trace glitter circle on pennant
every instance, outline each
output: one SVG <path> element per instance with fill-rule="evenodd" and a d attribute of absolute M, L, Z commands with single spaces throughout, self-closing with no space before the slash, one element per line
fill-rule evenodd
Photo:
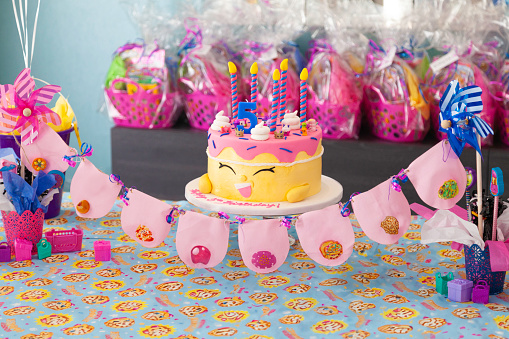
<path fill-rule="evenodd" d="M 90 208 L 90 205 L 88 201 L 86 200 L 81 200 L 76 207 L 76 210 L 80 213 L 84 214 L 88 212 Z"/>
<path fill-rule="evenodd" d="M 192 261 L 196 264 L 200 263 L 206 266 L 209 262 L 211 257 L 211 253 L 209 249 L 207 247 L 203 246 L 195 246 L 191 251 L 191 257 Z"/>
<path fill-rule="evenodd" d="M 442 199 L 451 199 L 455 197 L 458 193 L 459 192 L 457 182 L 454 180 L 448 180 L 441 186 L 438 192 L 438 196 Z"/>
<path fill-rule="evenodd" d="M 149 242 L 154 240 L 153 235 L 149 228 L 147 226 L 143 225 L 139 225 L 137 229 L 136 230 L 136 236 L 139 240 L 144 241 L 149 241 Z"/>
<path fill-rule="evenodd" d="M 43 158 L 37 158 L 33 160 L 32 165 L 33 169 L 37 171 L 39 171 L 43 170 L 47 167 L 47 163 L 45 159 Z"/>
<path fill-rule="evenodd" d="M 333 260 L 338 258 L 342 255 L 343 251 L 342 245 L 338 242 L 333 240 L 329 240 L 324 242 L 320 245 L 320 252 L 325 259 Z"/>
<path fill-rule="evenodd" d="M 395 217 L 391 216 L 387 216 L 381 223 L 381 228 L 388 234 L 398 234 L 399 230 L 399 223 L 397 219 Z"/>
<path fill-rule="evenodd" d="M 55 185 L 52 187 L 53 189 L 57 188 L 59 189 L 63 187 L 65 180 L 65 174 L 57 170 L 53 170 L 48 173 L 54 175 L 54 177 L 56 181 Z"/>
<path fill-rule="evenodd" d="M 270 268 L 276 264 L 276 258 L 271 252 L 267 251 L 260 251 L 255 253 L 254 253 L 252 257 L 252 264 L 261 269 L 265 269 Z"/>

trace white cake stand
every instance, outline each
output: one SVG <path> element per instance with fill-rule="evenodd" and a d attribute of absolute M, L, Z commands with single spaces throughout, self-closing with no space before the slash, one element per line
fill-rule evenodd
<path fill-rule="evenodd" d="M 298 214 L 321 209 L 339 202 L 343 195 L 343 188 L 341 184 L 332 178 L 322 175 L 321 180 L 321 190 L 319 193 L 307 198 L 300 202 L 295 203 L 283 202 L 267 203 L 247 202 L 224 199 L 211 194 L 204 194 L 200 192 L 198 186 L 199 178 L 193 180 L 186 185 L 185 190 L 185 198 L 192 204 L 198 207 L 217 212 L 221 211 L 227 213 L 252 216 L 280 216 Z"/>

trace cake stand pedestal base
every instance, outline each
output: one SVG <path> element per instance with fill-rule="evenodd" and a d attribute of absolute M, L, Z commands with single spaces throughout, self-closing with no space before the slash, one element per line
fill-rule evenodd
<path fill-rule="evenodd" d="M 341 184 L 332 178 L 322 175 L 320 192 L 298 203 L 280 202 L 269 203 L 261 202 L 249 202 L 230 200 L 218 197 L 212 194 L 204 194 L 200 192 L 198 186 L 199 178 L 193 180 L 186 185 L 185 190 L 185 198 L 192 204 L 198 207 L 217 212 L 222 212 L 240 215 L 255 216 L 280 216 L 298 214 L 318 210 L 339 202 L 343 195 L 343 188 Z"/>

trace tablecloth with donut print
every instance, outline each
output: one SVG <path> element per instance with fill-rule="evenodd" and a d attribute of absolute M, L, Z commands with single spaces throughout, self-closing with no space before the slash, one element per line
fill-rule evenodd
<path fill-rule="evenodd" d="M 453 272 L 455 278 L 465 277 L 463 252 L 452 250 L 449 243 L 422 245 L 419 240 L 423 218 L 413 215 L 410 229 L 397 244 L 387 246 L 376 243 L 367 238 L 352 215 L 356 241 L 353 254 L 343 265 L 336 267 L 323 267 L 309 259 L 297 242 L 292 245 L 286 261 L 276 272 L 269 274 L 255 274 L 243 265 L 237 242 L 237 225 L 231 225 L 228 253 L 221 264 L 211 269 L 193 269 L 186 267 L 177 255 L 174 242 L 177 225 L 173 226 L 169 236 L 161 246 L 151 249 L 141 247 L 124 233 L 120 224 L 121 202 L 104 218 L 90 220 L 76 216 L 68 193 L 65 193 L 61 217 L 45 221 L 44 231 L 78 228 L 84 231 L 82 252 L 55 254 L 41 261 L 34 256 L 31 261 L 0 263 L 0 338 L 65 338 L 69 337 L 118 339 L 135 338 L 280 338 L 297 339 L 306 338 L 461 338 L 466 337 L 509 338 L 509 294 L 503 293 L 490 297 L 490 304 L 459 303 L 450 301 L 435 291 L 435 272 Z M 94 260 L 93 242 L 100 239 L 111 241 L 112 261 L 102 262 Z M 184 209 L 212 215 L 210 211 L 201 210 L 184 201 L 170 202 Z M 2 227 L 0 240 L 6 240 Z M 295 229 L 291 229 L 290 234 L 296 237 Z"/>

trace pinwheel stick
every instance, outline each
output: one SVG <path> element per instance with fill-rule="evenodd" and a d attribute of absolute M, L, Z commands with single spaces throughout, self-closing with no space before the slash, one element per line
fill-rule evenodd
<path fill-rule="evenodd" d="M 481 216 L 483 195 L 482 190 L 482 160 L 480 152 L 476 152 L 476 162 L 477 184 L 477 201 L 478 223 L 478 228 L 481 238 L 483 238 L 484 228 L 482 214 Z M 480 149 L 481 147 L 481 136 L 477 133 L 477 140 Z"/>

